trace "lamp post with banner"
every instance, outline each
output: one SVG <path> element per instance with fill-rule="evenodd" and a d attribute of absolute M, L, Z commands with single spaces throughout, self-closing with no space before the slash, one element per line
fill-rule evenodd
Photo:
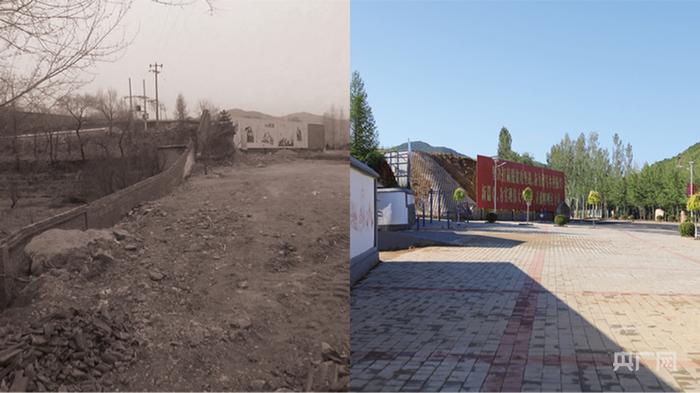
<path fill-rule="evenodd" d="M 493 199 L 493 210 L 494 214 L 497 214 L 497 169 L 503 166 L 506 165 L 506 162 L 502 162 L 499 166 L 498 162 L 499 160 L 497 156 L 493 156 L 495 157 L 492 157 L 494 161 L 494 171 L 493 176 L 494 180 Z"/>

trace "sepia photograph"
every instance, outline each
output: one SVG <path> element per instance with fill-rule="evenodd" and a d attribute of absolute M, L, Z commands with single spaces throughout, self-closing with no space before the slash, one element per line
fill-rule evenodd
<path fill-rule="evenodd" d="M 348 1 L 98 0 L 0 0 L 0 391 L 346 391 L 349 383 L 349 5 Z"/>
<path fill-rule="evenodd" d="M 0 0 L 0 392 L 223 391 L 264 392 L 479 392 L 700 391 L 700 129 L 700 24 L 700 1 L 379 0 Z"/>

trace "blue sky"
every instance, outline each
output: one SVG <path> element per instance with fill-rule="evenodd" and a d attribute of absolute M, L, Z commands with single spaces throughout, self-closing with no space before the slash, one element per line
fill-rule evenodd
<path fill-rule="evenodd" d="M 499 129 L 505 125 L 512 134 L 514 151 L 532 153 L 537 160 L 544 161 L 551 145 L 560 141 L 566 131 L 574 137 L 582 132 L 597 131 L 603 145 L 609 148 L 615 132 L 632 145 L 638 165 L 672 156 L 700 140 L 700 2 L 436 2 L 353 1 L 351 7 L 351 69 L 359 71 L 365 83 L 383 147 L 392 146 L 410 139 L 451 147 L 468 155 L 495 155 Z"/>

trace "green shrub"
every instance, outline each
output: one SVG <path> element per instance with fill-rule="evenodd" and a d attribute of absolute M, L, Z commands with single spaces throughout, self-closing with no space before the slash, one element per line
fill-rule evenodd
<path fill-rule="evenodd" d="M 679 231 L 681 236 L 687 237 L 691 237 L 695 236 L 695 227 L 693 223 L 691 222 L 684 222 L 679 225 Z"/>
<path fill-rule="evenodd" d="M 664 216 L 662 215 L 657 215 L 656 217 L 656 221 L 662 221 L 664 218 Z"/>
<path fill-rule="evenodd" d="M 487 214 L 486 217 L 487 222 L 492 223 L 496 222 L 497 218 L 497 214 L 492 212 L 491 212 Z"/>
<path fill-rule="evenodd" d="M 384 156 L 380 151 L 376 150 L 371 150 L 373 151 L 368 152 L 363 161 L 369 166 L 375 170 L 379 168 L 380 166 L 385 160 Z"/>
<path fill-rule="evenodd" d="M 565 225 L 568 221 L 566 216 L 560 214 L 555 216 L 554 221 L 555 225 L 560 226 L 561 226 Z"/>

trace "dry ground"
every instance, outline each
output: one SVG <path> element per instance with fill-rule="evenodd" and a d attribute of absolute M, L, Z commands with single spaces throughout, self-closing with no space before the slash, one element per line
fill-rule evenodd
<path fill-rule="evenodd" d="M 115 252 L 115 262 L 103 273 L 92 279 L 46 274 L 45 283 L 33 296 L 31 304 L 23 299 L 0 315 L 0 324 L 25 324 L 56 309 L 107 310 L 111 315 L 126 312 L 136 338 L 136 359 L 120 366 L 100 380 L 102 389 L 132 391 L 253 390 L 304 389 L 310 372 L 320 367 L 322 342 L 327 343 L 345 357 L 349 352 L 348 229 L 348 168 L 346 160 L 302 159 L 287 153 L 244 158 L 229 166 L 215 167 L 206 175 L 198 173 L 171 195 L 137 209 L 118 226 L 135 235 L 126 239 Z M 338 374 L 343 378 L 347 366 L 338 366 Z M 315 383 L 311 386 L 318 389 L 330 389 Z"/>

